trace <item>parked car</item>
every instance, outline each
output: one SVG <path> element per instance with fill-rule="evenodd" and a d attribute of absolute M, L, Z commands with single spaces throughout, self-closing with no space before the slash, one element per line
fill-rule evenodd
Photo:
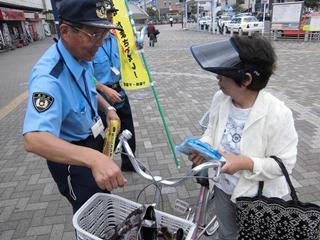
<path fill-rule="evenodd" d="M 249 16 L 252 16 L 252 13 L 250 12 L 244 12 L 242 13 L 236 13 L 235 17 Z"/>
<path fill-rule="evenodd" d="M 205 25 L 209 26 L 211 23 L 211 17 L 207 16 L 203 16 L 205 17 L 201 17 L 199 20 L 199 24 L 201 25 Z"/>
<path fill-rule="evenodd" d="M 226 32 L 230 32 L 231 31 L 240 33 L 257 32 L 262 31 L 264 26 L 263 27 L 263 22 L 259 22 L 257 18 L 254 16 L 242 16 L 240 17 L 234 17 L 229 23 L 225 25 L 226 31 Z"/>
<path fill-rule="evenodd" d="M 256 15 L 258 16 L 256 16 L 259 21 L 263 21 L 263 13 L 261 12 Z M 269 13 L 265 13 L 264 16 L 265 14 L 265 21 L 270 21 L 271 17 Z"/>

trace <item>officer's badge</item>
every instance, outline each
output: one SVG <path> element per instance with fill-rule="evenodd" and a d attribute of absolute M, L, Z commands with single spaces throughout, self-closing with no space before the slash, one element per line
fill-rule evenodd
<path fill-rule="evenodd" d="M 54 100 L 54 98 L 46 93 L 36 92 L 37 93 L 33 93 L 32 98 L 33 105 L 38 112 L 40 113 L 45 111 L 49 109 L 51 106 Z"/>
<path fill-rule="evenodd" d="M 112 5 L 110 1 L 100 1 L 96 3 L 96 7 L 97 7 L 96 11 L 97 17 L 101 18 L 102 19 L 107 19 L 107 11 L 111 9 L 112 7 Z"/>

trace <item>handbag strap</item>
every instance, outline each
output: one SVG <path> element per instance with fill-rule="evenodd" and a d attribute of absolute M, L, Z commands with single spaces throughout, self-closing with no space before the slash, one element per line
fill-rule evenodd
<path fill-rule="evenodd" d="M 293 186 L 286 168 L 281 159 L 275 156 L 269 156 L 272 158 L 276 161 L 281 169 L 282 172 L 286 179 L 287 183 L 289 186 L 291 192 L 290 194 L 293 201 L 297 202 L 299 201 L 294 187 Z M 263 181 L 259 181 L 259 185 L 258 194 L 259 198 L 262 194 L 263 186 L 264 186 L 264 182 Z"/>

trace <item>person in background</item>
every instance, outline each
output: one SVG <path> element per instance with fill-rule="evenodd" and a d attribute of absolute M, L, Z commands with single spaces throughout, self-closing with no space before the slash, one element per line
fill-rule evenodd
<path fill-rule="evenodd" d="M 150 21 L 147 26 L 147 35 L 149 38 L 149 40 L 154 40 L 152 41 L 157 42 L 157 36 L 160 32 L 156 29 L 152 21 Z"/>
<path fill-rule="evenodd" d="M 247 196 L 251 197 L 257 194 L 259 181 L 264 181 L 263 195 L 270 197 L 282 197 L 289 193 L 286 182 L 278 165 L 270 156 L 276 156 L 281 158 L 290 174 L 296 162 L 298 139 L 291 110 L 281 101 L 268 92 L 264 90 L 275 68 L 276 55 L 270 43 L 263 37 L 234 36 L 229 40 L 197 46 L 191 48 L 194 57 L 203 69 L 217 74 L 218 83 L 220 90 L 214 95 L 210 109 L 209 126 L 200 140 L 219 150 L 226 161 L 221 170 L 222 174 L 219 181 L 214 187 L 214 199 L 215 211 L 219 224 L 220 239 L 238 240 L 238 228 L 236 220 L 236 199 L 241 196 Z M 203 157 L 196 152 L 189 156 L 189 160 L 198 165 L 203 161 Z"/>
<path fill-rule="evenodd" d="M 56 183 L 61 194 L 66 197 L 72 206 L 74 214 L 93 194 L 100 192 L 109 192 L 114 189 L 124 186 L 127 181 L 123 176 L 118 166 L 109 158 L 102 153 L 104 141 L 101 135 L 104 127 L 98 113 L 98 107 L 105 112 L 107 122 L 119 119 L 115 111 L 101 96 L 97 95 L 91 60 L 92 60 L 110 29 L 117 28 L 106 17 L 103 6 L 103 0 L 67 0 L 59 2 L 60 30 L 61 39 L 47 50 L 33 68 L 30 76 L 28 105 L 23 126 L 24 145 L 26 150 L 41 156 L 45 158 L 52 176 Z"/>
<path fill-rule="evenodd" d="M 108 36 L 103 42 L 102 48 L 100 47 L 93 60 L 94 73 L 97 80 L 96 87 L 98 91 L 115 109 L 121 121 L 121 132 L 126 129 L 132 133 L 132 138 L 128 142 L 134 154 L 135 153 L 136 147 L 135 133 L 131 108 L 128 97 L 125 91 L 120 85 L 121 77 L 121 71 L 119 51 L 119 46 L 117 40 L 117 38 L 113 32 L 109 32 Z M 111 0 L 107 0 L 105 6 L 108 19 L 112 22 L 113 16 L 119 10 L 115 8 L 113 3 Z M 122 163 L 121 168 L 122 171 L 134 171 L 134 168 L 126 154 L 121 154 Z M 99 111 L 99 115 L 104 119 L 105 119 L 103 111 Z M 115 143 L 118 144 L 118 138 Z"/>
<path fill-rule="evenodd" d="M 170 25 L 172 28 L 173 24 L 173 18 L 171 17 L 169 19 Z"/>

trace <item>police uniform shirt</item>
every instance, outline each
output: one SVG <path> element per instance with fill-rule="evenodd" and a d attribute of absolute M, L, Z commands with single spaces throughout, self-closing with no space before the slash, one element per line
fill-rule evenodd
<path fill-rule="evenodd" d="M 116 36 L 111 32 L 110 33 L 107 38 L 106 38 L 102 47 L 100 47 L 93 61 L 94 71 L 95 76 L 97 80 L 101 83 L 105 85 L 111 85 L 115 83 L 119 83 L 119 82 L 121 78 L 121 74 L 117 75 L 113 72 L 111 68 L 114 67 L 120 72 L 120 63 L 119 50 Z"/>
<path fill-rule="evenodd" d="M 23 134 L 30 132 L 48 132 L 58 137 L 67 141 L 78 141 L 86 139 L 91 133 L 91 128 L 94 123 L 93 119 L 97 114 L 97 95 L 93 73 L 92 63 L 84 61 L 80 64 L 75 60 L 59 40 L 58 44 L 50 47 L 33 68 L 29 81 L 29 94 L 27 111 L 25 117 L 23 129 Z M 89 103 L 84 96 L 84 93 L 91 103 L 92 109 Z M 81 87 L 83 94 L 78 88 Z M 61 57 L 63 57 L 64 63 Z"/>

